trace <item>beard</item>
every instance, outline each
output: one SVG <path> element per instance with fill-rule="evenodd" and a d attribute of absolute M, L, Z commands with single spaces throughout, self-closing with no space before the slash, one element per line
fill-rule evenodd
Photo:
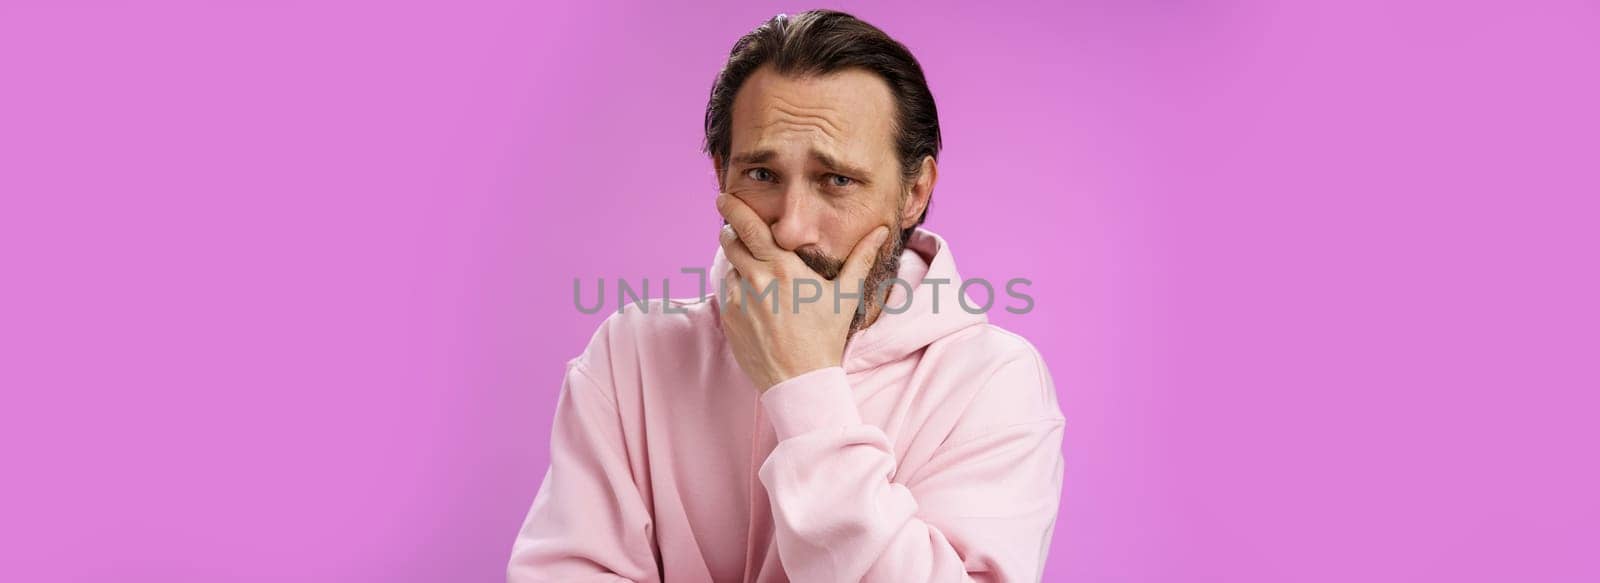
<path fill-rule="evenodd" d="M 886 299 L 887 284 L 897 275 L 902 251 L 905 243 L 901 227 L 897 221 L 891 230 L 890 235 L 875 252 L 872 265 L 863 283 L 862 291 L 863 295 L 853 316 L 847 337 L 851 337 L 866 325 L 866 319 L 874 307 L 880 307 Z M 835 281 L 844 267 L 844 260 L 811 248 L 801 248 L 795 252 L 809 268 L 829 281 Z"/>

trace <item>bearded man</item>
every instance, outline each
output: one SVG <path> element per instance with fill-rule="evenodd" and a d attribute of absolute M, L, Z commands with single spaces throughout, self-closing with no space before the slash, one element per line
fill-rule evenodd
<path fill-rule="evenodd" d="M 941 140 L 935 104 L 920 65 L 905 47 L 868 23 L 837 11 L 777 16 L 737 41 L 714 84 L 705 113 L 705 144 L 720 187 L 714 205 L 725 221 L 710 272 L 719 292 L 693 302 L 664 300 L 622 310 L 604 322 L 580 355 L 569 362 L 555 415 L 550 465 L 513 546 L 508 581 L 827 581 L 1020 581 L 1040 578 L 1060 503 L 1064 420 L 1048 370 L 1034 346 L 964 306 L 948 242 L 922 227 L 937 178 Z"/>

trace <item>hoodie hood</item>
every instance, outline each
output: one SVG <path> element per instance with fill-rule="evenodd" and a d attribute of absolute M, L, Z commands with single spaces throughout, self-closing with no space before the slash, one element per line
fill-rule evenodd
<path fill-rule="evenodd" d="M 973 326 L 985 324 L 988 317 L 983 313 L 969 313 L 960 302 L 960 285 L 962 281 L 946 241 L 935 233 L 919 227 L 915 229 L 902 252 L 900 267 L 896 277 L 904 282 L 891 285 L 885 308 L 873 324 L 855 334 L 847 346 L 842 361 L 843 368 L 849 373 L 866 370 L 907 357 L 939 339 Z M 711 265 L 710 278 L 714 288 L 732 268 L 719 246 Z M 712 292 L 712 303 L 718 302 L 718 293 Z"/>

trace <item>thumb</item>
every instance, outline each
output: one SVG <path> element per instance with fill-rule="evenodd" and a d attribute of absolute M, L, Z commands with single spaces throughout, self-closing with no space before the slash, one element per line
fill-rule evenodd
<path fill-rule="evenodd" d="M 840 274 L 841 283 L 857 287 L 869 274 L 878 251 L 888 236 L 889 230 L 887 226 L 880 226 L 858 242 L 846 262 Z"/>

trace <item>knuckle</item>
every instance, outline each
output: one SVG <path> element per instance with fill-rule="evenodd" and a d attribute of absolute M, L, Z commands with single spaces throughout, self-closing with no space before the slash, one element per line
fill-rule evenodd
<path fill-rule="evenodd" d="M 740 239 L 747 242 L 754 241 L 756 233 L 754 228 L 748 225 L 743 225 L 745 226 L 735 227 L 735 229 Z"/>

